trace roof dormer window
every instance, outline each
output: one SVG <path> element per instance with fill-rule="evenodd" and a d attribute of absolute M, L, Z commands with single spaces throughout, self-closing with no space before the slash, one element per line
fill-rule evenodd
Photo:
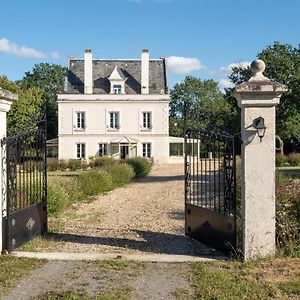
<path fill-rule="evenodd" d="M 114 84 L 113 87 L 113 93 L 116 94 L 121 94 L 122 92 L 122 85 L 118 84 Z"/>
<path fill-rule="evenodd" d="M 111 88 L 110 90 L 110 94 L 125 94 L 125 82 L 127 79 L 124 75 L 121 69 L 116 65 L 110 76 L 108 78 L 110 81 Z"/>

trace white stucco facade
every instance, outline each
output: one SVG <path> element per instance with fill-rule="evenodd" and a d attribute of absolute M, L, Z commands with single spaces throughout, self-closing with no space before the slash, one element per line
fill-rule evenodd
<path fill-rule="evenodd" d="M 84 88 L 85 93 L 63 93 L 58 95 L 58 116 L 59 160 L 80 159 L 89 159 L 89 157 L 95 157 L 105 155 L 110 155 L 119 159 L 125 159 L 138 156 L 145 157 L 152 160 L 155 163 L 167 163 L 169 155 L 169 95 L 163 92 L 142 94 L 142 83 L 138 93 L 126 93 L 125 88 L 121 87 L 120 93 L 111 93 L 115 90 L 110 86 L 107 94 L 94 92 L 90 94 L 90 89 Z M 93 72 L 90 63 L 84 62 L 84 66 L 89 66 L 84 72 Z M 144 63 L 141 67 L 147 68 L 146 75 L 149 76 L 149 63 Z M 145 74 L 140 74 L 143 83 L 145 82 Z M 144 59 L 145 53 L 143 50 L 141 60 Z M 113 80 L 110 80 L 110 85 L 116 84 Z M 91 76 L 84 75 L 84 78 L 90 78 Z M 112 78 L 107 75 L 108 81 Z M 117 72 L 115 66 L 113 72 Z M 94 76 L 94 82 L 98 79 Z"/>

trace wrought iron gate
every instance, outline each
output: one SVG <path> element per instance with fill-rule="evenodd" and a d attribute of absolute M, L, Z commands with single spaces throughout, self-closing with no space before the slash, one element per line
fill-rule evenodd
<path fill-rule="evenodd" d="M 186 219 L 185 229 L 186 235 L 190 236 L 229 255 L 236 247 L 236 172 L 235 157 L 234 140 L 233 136 L 215 129 L 210 131 L 190 129 L 186 129 L 185 134 L 185 209 Z"/>
<path fill-rule="evenodd" d="M 6 200 L 3 207 L 3 224 L 5 224 L 4 237 L 5 247 L 7 251 L 11 252 L 25 243 L 47 231 L 47 188 L 46 165 L 46 136 L 45 125 L 42 128 L 37 130 L 27 132 L 19 135 L 6 137 L 2 141 L 2 148 L 4 160 L 3 163 L 4 174 L 6 174 L 4 185 L 3 195 Z"/>

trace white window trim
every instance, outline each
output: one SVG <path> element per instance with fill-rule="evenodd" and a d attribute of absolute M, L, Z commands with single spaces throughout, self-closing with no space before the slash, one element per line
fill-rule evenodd
<path fill-rule="evenodd" d="M 153 116 L 152 111 L 145 111 L 147 110 L 141 112 L 141 123 L 140 128 L 141 126 L 141 131 L 151 131 L 153 127 L 153 125 L 152 118 L 153 120 L 152 114 Z M 150 126 L 148 127 L 144 127 L 144 114 L 148 114 L 150 115 L 149 119 L 150 117 Z M 147 120 L 146 122 L 148 123 Z"/>
<path fill-rule="evenodd" d="M 150 142 L 146 142 L 142 143 L 142 157 L 146 158 L 147 159 L 152 157 L 152 143 Z M 144 144 L 146 149 L 145 150 L 146 154 L 144 157 Z M 150 154 L 148 157 L 148 153 Z"/>
<path fill-rule="evenodd" d="M 75 131 L 85 131 L 87 126 L 86 125 L 86 119 L 87 121 L 86 115 L 86 111 L 77 110 L 76 112 L 75 110 L 75 122 L 74 127 Z M 78 127 L 78 114 L 83 114 L 84 126 L 82 127 Z M 82 119 L 81 122 L 82 124 Z"/>
<path fill-rule="evenodd" d="M 108 155 L 108 143 L 98 143 L 98 153 L 99 157 L 105 156 Z M 105 145 L 104 148 L 105 151 L 103 152 L 107 152 L 102 155 L 100 155 L 100 145 Z"/>
<path fill-rule="evenodd" d="M 107 130 L 110 131 L 119 131 L 121 126 L 120 123 L 121 123 L 120 120 L 120 111 L 108 111 L 108 115 Z M 118 114 L 118 122 L 117 127 L 111 127 L 111 114 Z M 114 122 L 115 124 L 115 121 Z"/>
<path fill-rule="evenodd" d="M 125 94 L 125 80 L 110 80 L 110 94 L 120 95 Z M 114 86 L 117 85 L 121 86 L 121 90 L 120 93 L 116 94 L 115 94 L 114 90 Z"/>
<path fill-rule="evenodd" d="M 76 159 L 85 160 L 86 158 L 87 149 L 86 148 L 86 143 L 82 143 L 78 142 L 77 144 L 76 142 Z M 81 156 L 83 156 L 82 145 L 84 145 L 84 157 Z M 80 154 L 79 156 L 81 157 L 78 157 L 78 146 L 80 145 L 79 150 Z"/>

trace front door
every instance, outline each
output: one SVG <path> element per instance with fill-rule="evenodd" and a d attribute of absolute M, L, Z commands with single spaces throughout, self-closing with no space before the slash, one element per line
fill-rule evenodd
<path fill-rule="evenodd" d="M 129 146 L 127 145 L 121 145 L 120 148 L 120 159 L 124 160 L 129 158 L 129 154 L 128 156 L 129 150 Z"/>

